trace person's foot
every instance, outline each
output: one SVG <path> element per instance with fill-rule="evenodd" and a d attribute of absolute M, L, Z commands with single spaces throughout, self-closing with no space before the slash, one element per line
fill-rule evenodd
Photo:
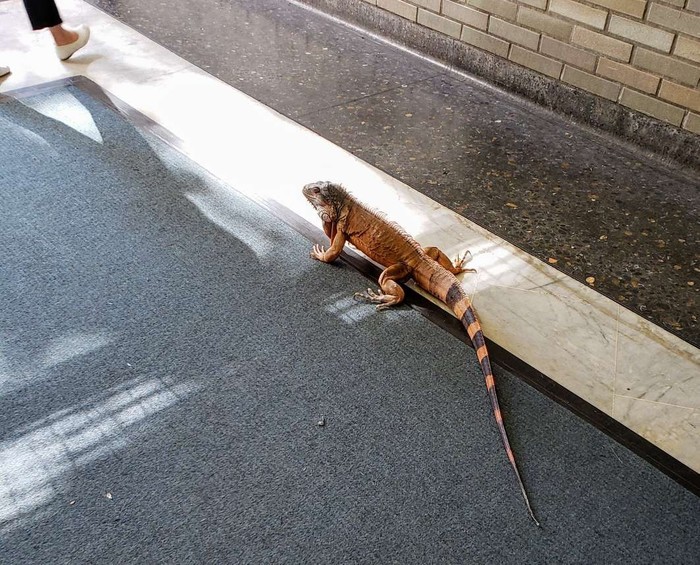
<path fill-rule="evenodd" d="M 9 67 L 0 66 L 0 77 L 2 77 L 10 73 L 11 71 Z"/>
<path fill-rule="evenodd" d="M 71 42 L 62 45 L 56 44 L 56 53 L 60 60 L 64 61 L 71 57 L 74 53 L 86 45 L 90 36 L 90 30 L 88 26 L 82 25 L 70 31 L 75 34 L 75 39 Z"/>

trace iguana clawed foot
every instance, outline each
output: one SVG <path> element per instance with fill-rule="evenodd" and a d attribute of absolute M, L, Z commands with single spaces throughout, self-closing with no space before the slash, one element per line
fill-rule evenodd
<path fill-rule="evenodd" d="M 476 272 L 476 269 L 463 267 L 463 266 L 473 258 L 469 250 L 466 250 L 463 255 L 457 255 L 453 263 L 455 268 L 460 272 Z"/>
<path fill-rule="evenodd" d="M 374 303 L 381 302 L 381 298 L 383 295 L 379 293 L 375 292 L 369 287 L 365 292 L 358 292 L 354 293 L 354 298 L 357 300 L 362 300 Z"/>
<path fill-rule="evenodd" d="M 324 261 L 325 251 L 325 247 L 317 244 L 315 244 L 312 249 L 310 253 L 310 257 L 320 261 Z"/>
<path fill-rule="evenodd" d="M 379 311 L 387 309 L 393 306 L 396 302 L 396 296 L 381 293 L 381 290 L 375 293 L 372 289 L 368 288 L 366 292 L 356 292 L 353 299 L 366 301 L 377 305 L 376 309 Z"/>

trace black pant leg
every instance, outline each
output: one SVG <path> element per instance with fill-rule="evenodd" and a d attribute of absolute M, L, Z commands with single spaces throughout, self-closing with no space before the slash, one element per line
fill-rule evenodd
<path fill-rule="evenodd" d="M 24 5 L 33 29 L 37 30 L 61 24 L 62 20 L 60 16 L 54 0 L 24 0 Z"/>

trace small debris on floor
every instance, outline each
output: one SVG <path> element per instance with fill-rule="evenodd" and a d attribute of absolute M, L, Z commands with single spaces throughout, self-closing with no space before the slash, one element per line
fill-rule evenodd
<path fill-rule="evenodd" d="M 326 421 L 325 416 L 321 416 L 320 420 L 316 423 L 319 427 L 323 427 L 326 425 Z"/>
<path fill-rule="evenodd" d="M 113 497 L 112 493 L 108 492 L 106 492 L 104 496 L 108 499 L 111 500 L 113 499 Z"/>

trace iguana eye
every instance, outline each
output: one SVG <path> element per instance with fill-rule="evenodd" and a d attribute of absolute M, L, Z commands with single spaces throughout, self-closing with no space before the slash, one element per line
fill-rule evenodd
<path fill-rule="evenodd" d="M 320 188 L 316 187 L 313 190 L 313 191 L 315 194 L 319 194 L 321 192 Z"/>

